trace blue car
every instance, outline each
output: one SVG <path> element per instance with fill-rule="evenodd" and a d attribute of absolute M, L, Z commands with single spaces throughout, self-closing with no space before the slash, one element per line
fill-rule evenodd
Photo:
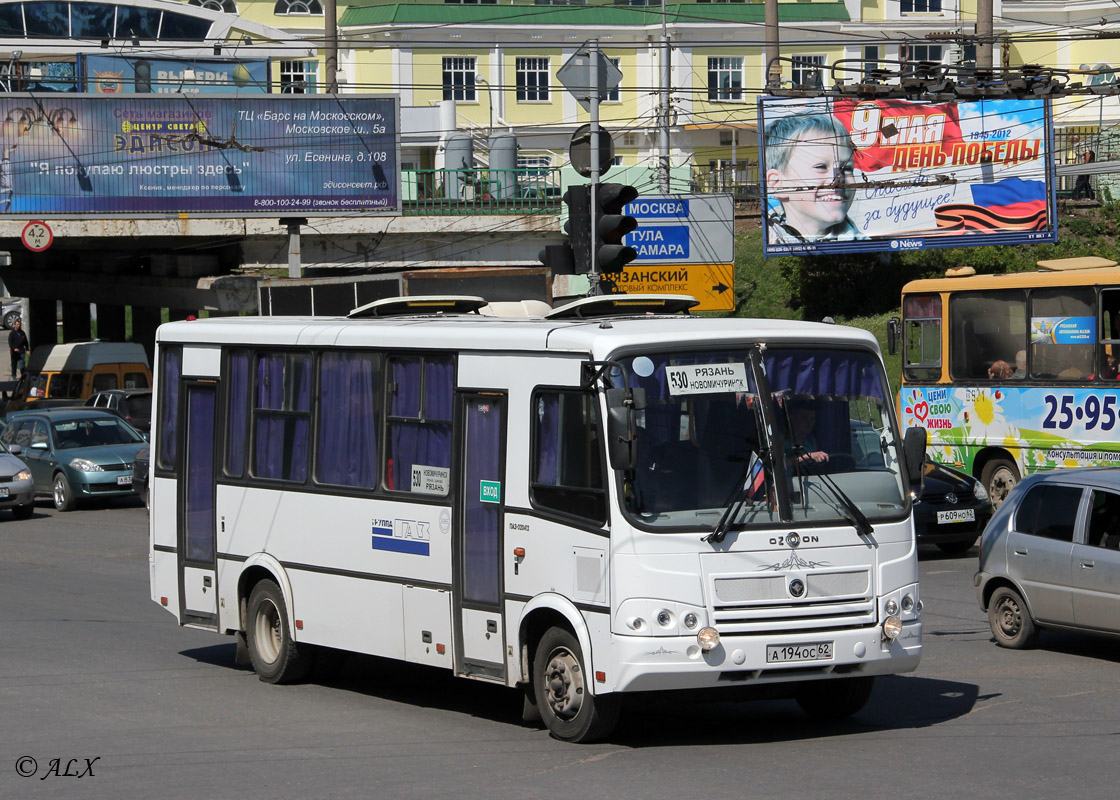
<path fill-rule="evenodd" d="M 8 416 L 0 441 L 9 446 L 18 445 L 21 457 L 31 470 L 36 495 L 52 497 L 57 511 L 71 511 L 82 501 L 93 498 L 132 497 L 133 465 L 138 452 L 148 445 L 139 432 L 115 415 L 82 407 L 57 407 L 13 413 Z"/>

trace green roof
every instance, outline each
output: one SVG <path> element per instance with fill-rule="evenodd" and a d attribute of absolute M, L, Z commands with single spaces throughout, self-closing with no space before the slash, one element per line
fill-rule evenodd
<path fill-rule="evenodd" d="M 603 27 L 620 26 L 661 26 L 660 7 L 603 5 L 548 6 L 540 5 L 485 5 L 441 3 L 377 3 L 373 0 L 371 5 L 349 5 L 339 20 L 339 26 L 429 25 L 551 26 L 566 25 Z M 705 24 L 761 24 L 764 20 L 764 3 L 691 3 L 666 6 L 667 22 L 672 25 Z M 850 21 L 844 2 L 779 3 L 779 21 L 791 23 Z"/>

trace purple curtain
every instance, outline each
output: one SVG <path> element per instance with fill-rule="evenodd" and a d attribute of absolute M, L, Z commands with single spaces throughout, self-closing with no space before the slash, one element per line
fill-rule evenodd
<path fill-rule="evenodd" d="M 214 562 L 214 510 L 213 493 L 215 393 L 211 387 L 190 387 L 187 395 L 188 405 L 187 481 L 185 518 L 186 528 L 186 560 L 210 563 Z"/>
<path fill-rule="evenodd" d="M 559 435 L 560 419 L 559 406 L 561 394 L 557 393 L 538 396 L 537 402 L 538 428 L 538 450 L 536 483 L 552 486 L 559 485 Z"/>
<path fill-rule="evenodd" d="M 379 385 L 376 356 L 360 353 L 325 353 L 319 361 L 319 406 L 316 479 L 322 483 L 345 486 L 372 488 L 376 480 L 377 458 L 376 390 Z"/>
<path fill-rule="evenodd" d="M 257 375 L 257 396 L 254 431 L 254 473 L 256 477 L 302 482 L 306 482 L 309 443 L 311 378 L 310 358 L 309 354 L 268 354 L 259 357 Z"/>
<path fill-rule="evenodd" d="M 412 466 L 417 465 L 440 467 L 451 467 L 451 415 L 453 399 L 453 362 L 446 358 L 403 358 L 390 360 L 390 384 L 393 388 L 390 407 L 389 431 L 389 445 L 391 464 L 388 487 L 400 491 L 411 491 Z"/>
<path fill-rule="evenodd" d="M 871 397 L 884 401 L 885 395 L 878 360 L 870 353 L 773 349 L 766 352 L 767 375 L 773 392 L 790 391 L 795 394 L 809 394 L 818 396 Z"/>
<path fill-rule="evenodd" d="M 226 473 L 233 477 L 240 477 L 244 475 L 246 456 L 248 447 L 249 361 L 249 351 L 244 349 L 231 350 L 229 361 L 227 392 L 227 442 Z"/>
<path fill-rule="evenodd" d="M 158 466 L 164 469 L 172 469 L 176 466 L 177 448 L 177 430 L 181 367 L 181 349 L 177 347 L 171 347 L 161 350 L 163 364 L 160 379 L 160 408 L 158 438 Z"/>
<path fill-rule="evenodd" d="M 472 399 L 467 405 L 464 456 L 464 600 L 497 605 L 499 601 L 500 566 L 499 543 L 502 504 L 498 502 L 482 502 L 481 497 L 482 481 L 501 482 L 501 441 L 503 409 L 496 398 Z M 506 486 L 500 484 L 503 494 Z"/>

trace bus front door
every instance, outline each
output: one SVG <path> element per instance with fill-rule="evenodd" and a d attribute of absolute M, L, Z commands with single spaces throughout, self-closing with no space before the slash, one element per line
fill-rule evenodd
<path fill-rule="evenodd" d="M 178 532 L 180 603 L 182 622 L 212 628 L 217 626 L 217 605 L 214 478 L 216 385 L 184 381 L 183 385 L 185 404 L 185 416 L 179 428 L 181 435 L 179 445 L 183 460 L 180 484 Z"/>
<path fill-rule="evenodd" d="M 502 613 L 502 533 L 504 492 L 504 455 L 507 397 L 500 393 L 458 393 L 459 424 L 455 428 L 461 432 L 457 521 L 454 551 L 456 555 L 455 592 L 457 610 L 456 645 L 462 673 L 503 679 L 505 675 L 504 632 Z"/>

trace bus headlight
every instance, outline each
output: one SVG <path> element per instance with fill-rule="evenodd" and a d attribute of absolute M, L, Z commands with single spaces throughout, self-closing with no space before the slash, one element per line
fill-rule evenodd
<path fill-rule="evenodd" d="M 898 604 L 893 598 L 886 600 L 885 607 L 885 611 L 887 615 L 892 616 L 898 614 Z"/>
<path fill-rule="evenodd" d="M 712 650 L 719 644 L 720 636 L 717 630 L 711 627 L 703 627 L 697 634 L 697 642 L 702 650 L 706 652 Z"/>
<path fill-rule="evenodd" d="M 690 630 L 695 628 L 698 623 L 698 618 L 696 614 L 692 612 L 687 612 L 683 618 L 683 623 L 686 628 Z"/>
<path fill-rule="evenodd" d="M 913 597 L 909 594 L 907 594 L 902 597 L 901 607 L 904 612 L 910 612 L 914 607 L 915 603 Z"/>
<path fill-rule="evenodd" d="M 883 638 L 887 641 L 893 641 L 900 635 L 902 628 L 902 623 L 899 617 L 892 615 L 885 619 L 882 626 Z"/>

